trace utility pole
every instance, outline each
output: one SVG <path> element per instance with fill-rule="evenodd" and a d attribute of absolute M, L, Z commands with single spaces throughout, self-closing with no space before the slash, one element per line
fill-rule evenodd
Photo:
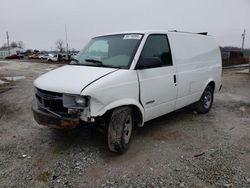
<path fill-rule="evenodd" d="M 66 48 L 67 56 L 69 59 L 68 48 L 68 42 L 67 31 L 67 27 L 65 23 L 65 32 L 66 44 Z"/>
<path fill-rule="evenodd" d="M 9 39 L 9 35 L 7 31 L 6 34 L 7 39 L 8 51 L 10 57 L 10 50 Z"/>
<path fill-rule="evenodd" d="M 244 49 L 244 45 L 246 33 L 246 29 L 244 29 L 244 31 L 242 35 L 242 51 Z"/>

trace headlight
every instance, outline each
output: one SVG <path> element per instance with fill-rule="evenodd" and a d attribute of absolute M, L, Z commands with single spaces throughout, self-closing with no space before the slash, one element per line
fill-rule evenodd
<path fill-rule="evenodd" d="M 75 99 L 76 106 L 77 105 L 83 107 L 87 106 L 87 102 L 86 98 L 80 96 L 76 96 Z"/>

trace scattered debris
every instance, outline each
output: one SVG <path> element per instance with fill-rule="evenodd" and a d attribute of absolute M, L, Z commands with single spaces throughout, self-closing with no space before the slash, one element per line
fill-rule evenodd
<path fill-rule="evenodd" d="M 180 184 L 180 187 L 184 187 L 185 185 L 184 181 L 183 183 L 182 181 Z"/>
<path fill-rule="evenodd" d="M 53 175 L 52 178 L 52 180 L 55 180 L 59 177 L 57 175 Z"/>
<path fill-rule="evenodd" d="M 181 168 L 176 168 L 175 171 L 181 171 Z"/>
<path fill-rule="evenodd" d="M 77 166 L 74 168 L 80 170 L 82 168 L 78 166 Z"/>
<path fill-rule="evenodd" d="M 69 184 L 69 182 L 67 180 L 64 184 L 64 186 L 68 186 Z"/>
<path fill-rule="evenodd" d="M 19 158 L 24 159 L 25 158 L 30 159 L 31 157 L 31 156 L 24 154 L 18 157 Z"/>
<path fill-rule="evenodd" d="M 205 152 L 200 153 L 193 156 L 196 157 L 194 158 L 199 157 L 205 154 Z"/>
<path fill-rule="evenodd" d="M 229 184 L 224 184 L 223 187 L 226 188 L 232 188 L 233 186 L 231 183 Z"/>
<path fill-rule="evenodd" d="M 236 127 L 232 127 L 228 130 L 232 130 Z"/>

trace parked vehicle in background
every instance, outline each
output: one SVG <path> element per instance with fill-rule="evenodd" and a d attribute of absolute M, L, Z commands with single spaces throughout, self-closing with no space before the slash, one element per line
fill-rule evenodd
<path fill-rule="evenodd" d="M 40 76 L 34 83 L 36 91 L 37 106 L 32 107 L 35 120 L 40 124 L 55 128 L 73 128 L 78 125 L 91 125 L 94 121 L 98 127 L 106 129 L 108 134 L 107 138 L 109 149 L 114 152 L 122 153 L 128 148 L 130 141 L 132 131 L 135 126 L 143 127 L 144 123 L 158 117 L 192 104 L 197 112 L 201 114 L 208 113 L 213 105 L 214 93 L 220 90 L 221 86 L 222 63 L 220 50 L 213 37 L 207 35 L 172 31 L 167 32 L 157 31 L 140 31 L 142 32 L 121 33 L 99 36 L 92 39 L 87 45 L 75 58 L 71 63 Z"/>
<path fill-rule="evenodd" d="M 5 59 L 22 59 L 25 57 L 23 55 L 17 54 L 13 54 L 13 55 L 5 57 Z"/>
<path fill-rule="evenodd" d="M 58 61 L 59 59 L 59 54 L 50 54 L 48 58 L 47 57 L 47 61 L 54 62 Z"/>
<path fill-rule="evenodd" d="M 33 51 L 30 49 L 28 49 L 20 53 L 22 55 L 27 57 L 33 54 Z"/>
<path fill-rule="evenodd" d="M 70 59 L 70 55 L 68 54 L 62 54 L 62 61 L 69 61 Z"/>
<path fill-rule="evenodd" d="M 78 53 L 72 53 L 70 56 L 71 61 L 72 60 L 75 59 L 75 58 L 77 54 Z"/>
<path fill-rule="evenodd" d="M 48 60 L 47 59 L 54 56 L 51 54 L 44 54 L 40 56 L 40 59 L 44 60 Z"/>
<path fill-rule="evenodd" d="M 37 53 L 34 54 L 30 55 L 27 57 L 30 59 L 39 59 L 39 54 Z"/>

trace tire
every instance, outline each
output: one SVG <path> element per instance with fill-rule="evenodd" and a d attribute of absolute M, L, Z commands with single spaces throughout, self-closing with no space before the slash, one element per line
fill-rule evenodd
<path fill-rule="evenodd" d="M 204 114 L 209 112 L 213 104 L 214 95 L 214 91 L 212 87 L 208 85 L 204 91 L 199 101 L 195 103 L 195 110 L 200 114 Z"/>
<path fill-rule="evenodd" d="M 129 107 L 119 107 L 114 110 L 111 115 L 108 127 L 108 146 L 110 150 L 110 151 L 118 153 L 123 153 L 128 149 L 133 128 L 134 123 L 133 118 L 133 112 L 131 108 Z"/>

